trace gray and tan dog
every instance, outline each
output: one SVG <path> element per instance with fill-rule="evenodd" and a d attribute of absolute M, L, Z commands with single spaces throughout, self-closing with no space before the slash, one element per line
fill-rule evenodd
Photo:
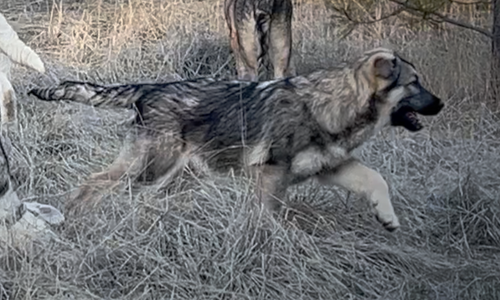
<path fill-rule="evenodd" d="M 270 62 L 274 70 L 274 79 L 278 79 L 295 75 L 295 69 L 291 58 L 292 50 L 292 24 L 293 6 L 291 0 L 225 0 L 224 7 L 224 12 L 230 35 L 230 43 L 237 67 L 238 79 L 243 80 L 258 81 L 258 73 L 263 57 L 267 54 Z"/>
<path fill-rule="evenodd" d="M 217 81 L 209 79 L 190 80 L 163 84 L 144 84 L 113 86 L 101 86 L 89 83 L 65 82 L 55 87 L 33 90 L 29 92 L 42 100 L 69 100 L 99 107 L 121 107 L 137 111 L 135 141 L 123 149 L 119 156 L 107 170 L 93 175 L 77 192 L 74 202 L 90 201 L 97 182 L 110 187 L 126 174 L 135 179 L 144 174 L 149 179 L 171 180 L 190 160 L 201 159 L 210 167 L 219 170 L 229 167 L 244 168 L 256 176 L 256 197 L 272 212 L 279 208 L 288 186 L 316 177 L 321 183 L 338 185 L 367 197 L 373 207 L 379 221 L 389 230 L 399 228 L 399 222 L 389 198 L 388 186 L 380 174 L 364 165 L 350 155 L 352 151 L 387 125 L 401 126 L 413 132 L 423 128 L 416 115 L 437 115 L 444 105 L 441 100 L 421 86 L 420 77 L 413 65 L 390 50 L 379 48 L 366 53 L 349 67 L 315 72 L 309 75 L 259 83 L 244 81 Z"/>

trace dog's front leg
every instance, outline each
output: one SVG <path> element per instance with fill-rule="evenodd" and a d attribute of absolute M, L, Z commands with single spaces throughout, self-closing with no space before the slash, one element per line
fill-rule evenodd
<path fill-rule="evenodd" d="M 334 171 L 322 174 L 318 176 L 319 181 L 324 184 L 332 184 L 341 186 L 355 193 L 365 196 L 370 202 L 374 209 L 377 218 L 387 230 L 392 231 L 396 230 L 400 225 L 390 200 L 388 186 L 386 182 L 380 174 L 374 170 L 367 167 L 356 160 L 352 159 Z"/>

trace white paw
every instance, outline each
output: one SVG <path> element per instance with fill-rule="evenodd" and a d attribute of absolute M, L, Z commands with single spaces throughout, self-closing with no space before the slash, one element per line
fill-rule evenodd
<path fill-rule="evenodd" d="M 52 206 L 38 203 L 36 202 L 25 202 L 24 204 L 26 209 L 36 215 L 50 224 L 57 225 L 62 223 L 65 219 L 63 214 L 58 210 Z"/>
<path fill-rule="evenodd" d="M 391 232 L 392 232 L 399 228 L 400 224 L 397 216 L 393 213 L 376 212 L 376 216 L 377 220 L 383 225 L 385 229 Z"/>

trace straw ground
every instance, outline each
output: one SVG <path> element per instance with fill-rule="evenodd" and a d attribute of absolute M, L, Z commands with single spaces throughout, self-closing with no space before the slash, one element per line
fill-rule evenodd
<path fill-rule="evenodd" d="M 27 250 L 0 244 L 0 298 L 15 299 L 354 299 L 500 299 L 500 205 L 498 201 L 500 136 L 498 115 L 488 109 L 488 41 L 474 34 L 450 28 L 415 30 L 396 20 L 359 28 L 345 39 L 338 39 L 339 25 L 332 26 L 328 12 L 316 1 L 295 1 L 294 44 L 297 72 L 302 73 L 339 63 L 375 46 L 387 46 L 397 49 L 418 66 L 432 90 L 446 101 L 447 108 L 439 118 L 428 119 L 425 131 L 413 135 L 397 128 L 378 135 L 357 151 L 357 156 L 384 176 L 390 185 L 391 196 L 402 225 L 396 235 L 381 231 L 362 200 L 339 189 L 325 189 L 310 181 L 294 189 L 288 200 L 294 209 L 285 218 L 267 223 L 251 209 L 249 188 L 245 180 L 230 177 L 212 177 L 187 172 L 170 187 L 144 186 L 130 189 L 125 186 L 109 196 L 91 213 L 71 219 L 55 230 L 60 238 L 44 248 L 36 244 Z M 40 53 L 47 65 L 48 76 L 40 76 L 18 67 L 12 81 L 19 96 L 18 127 L 9 133 L 13 146 L 12 164 L 18 192 L 23 200 L 34 200 L 61 208 L 66 195 L 91 173 L 101 170 L 118 154 L 121 139 L 126 133 L 126 112 L 95 109 L 72 104 L 42 103 L 23 96 L 24 91 L 35 86 L 54 84 L 63 79 L 88 80 L 100 83 L 157 82 L 206 75 L 235 79 L 234 62 L 231 58 L 221 1 L 87 1 L 83 4 L 36 2 L 18 0 L 0 4 L 5 15 L 18 23 L 21 37 Z"/>

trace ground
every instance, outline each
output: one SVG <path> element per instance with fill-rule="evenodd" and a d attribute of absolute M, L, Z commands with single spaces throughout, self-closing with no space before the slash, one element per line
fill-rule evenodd
<path fill-rule="evenodd" d="M 294 30 L 294 51 L 298 73 L 304 73 L 348 60 L 375 46 L 386 46 L 396 49 L 420 70 L 427 85 L 447 103 L 444 111 L 437 117 L 423 119 L 427 128 L 418 133 L 409 133 L 401 129 L 390 129 L 374 137 L 355 153 L 360 159 L 380 172 L 389 183 L 392 199 L 403 227 L 393 233 L 386 232 L 376 221 L 363 200 L 340 189 L 324 188 L 312 181 L 290 189 L 289 204 L 302 213 L 268 221 L 251 209 L 249 188 L 245 179 L 216 175 L 209 177 L 187 172 L 170 187 L 138 185 L 107 194 L 102 204 L 86 214 L 70 218 L 61 227 L 53 228 L 59 238 L 48 245 L 35 245 L 27 250 L 8 247 L 0 256 L 0 299 L 444 299 L 500 299 L 500 218 L 499 185 L 500 121 L 488 104 L 489 41 L 477 34 L 446 26 L 438 28 L 408 27 L 403 19 L 358 28 L 345 38 L 341 38 L 342 29 L 318 1 L 295 1 Z M 22 39 L 39 53 L 46 64 L 47 74 L 40 75 L 20 67 L 13 70 L 13 83 L 18 95 L 18 124 L 9 133 L 14 149 L 11 160 L 17 191 L 22 199 L 50 204 L 64 210 L 64 200 L 90 173 L 102 170 L 117 155 L 127 127 L 125 111 L 96 109 L 72 103 L 45 103 L 26 96 L 28 88 L 53 84 L 66 79 L 88 80 L 100 83 L 161 82 L 177 79 L 209 76 L 235 78 L 234 63 L 230 54 L 227 32 L 222 14 L 222 1 L 125 1 L 111 0 L 36 2 L 18 0 L 0 4 L 0 9 L 16 26 Z"/>

